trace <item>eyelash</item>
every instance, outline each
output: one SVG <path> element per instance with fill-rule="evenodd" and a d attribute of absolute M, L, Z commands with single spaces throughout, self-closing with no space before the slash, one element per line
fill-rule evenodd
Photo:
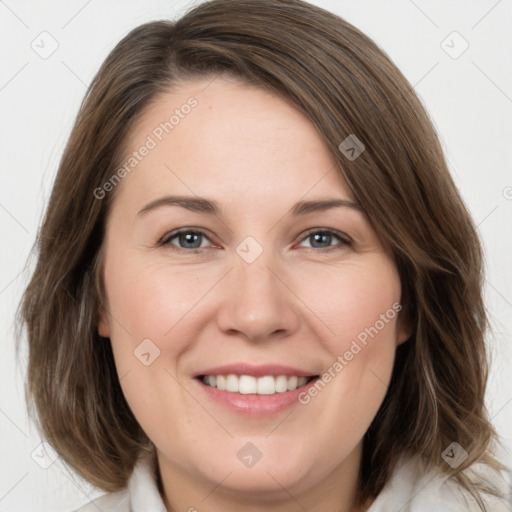
<path fill-rule="evenodd" d="M 299 242 L 302 242 L 315 234 L 329 235 L 339 239 L 340 244 L 335 246 L 319 248 L 311 247 L 305 247 L 305 249 L 312 250 L 316 252 L 323 252 L 335 250 L 344 247 L 353 245 L 351 239 L 346 235 L 335 230 L 329 229 L 312 228 L 306 232 Z M 201 235 L 209 240 L 208 235 L 199 229 L 182 228 L 182 229 L 167 234 L 158 241 L 158 246 L 168 247 L 172 246 L 172 250 L 188 253 L 198 253 L 205 249 L 209 247 L 195 248 L 182 248 L 170 243 L 171 241 L 183 234 L 192 234 Z"/>

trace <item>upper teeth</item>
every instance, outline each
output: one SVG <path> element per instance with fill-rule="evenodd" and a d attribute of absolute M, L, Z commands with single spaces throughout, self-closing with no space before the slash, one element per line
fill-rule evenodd
<path fill-rule="evenodd" d="M 270 375 L 257 378 L 249 375 L 239 375 L 230 374 L 228 375 L 219 375 L 203 376 L 202 382 L 212 387 L 218 387 L 216 389 L 245 394 L 263 394 L 267 395 L 294 390 L 306 384 L 309 379 L 305 377 L 301 377 L 293 376 L 289 377 L 282 375 L 275 377 Z"/>

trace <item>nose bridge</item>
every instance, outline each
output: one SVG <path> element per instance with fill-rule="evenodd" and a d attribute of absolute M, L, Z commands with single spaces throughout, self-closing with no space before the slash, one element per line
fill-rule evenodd
<path fill-rule="evenodd" d="M 292 301 L 293 296 L 279 277 L 279 265 L 273 257 L 273 251 L 257 247 L 254 240 L 246 240 L 237 247 L 234 269 L 230 274 L 229 290 L 222 310 L 219 314 L 221 328 L 226 331 L 238 331 L 251 340 L 264 339 L 278 332 L 282 335 L 293 331 L 298 324 L 297 312 Z"/>

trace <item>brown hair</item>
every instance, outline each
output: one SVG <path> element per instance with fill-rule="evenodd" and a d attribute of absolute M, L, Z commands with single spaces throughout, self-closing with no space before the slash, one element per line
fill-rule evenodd
<path fill-rule="evenodd" d="M 413 330 L 410 339 L 398 348 L 389 390 L 365 438 L 360 478 L 360 502 L 379 494 L 401 454 L 419 455 L 427 464 L 449 474 L 476 496 L 477 485 L 463 472 L 477 461 L 499 468 L 489 448 L 495 435 L 483 406 L 488 364 L 483 337 L 488 323 L 482 299 L 482 253 L 476 230 L 450 176 L 438 138 L 426 112 L 410 84 L 381 49 L 352 25 L 331 13 L 300 0 L 215 0 L 201 4 L 176 21 L 152 21 L 130 31 L 109 54 L 86 93 L 61 161 L 45 217 L 37 239 L 38 264 L 19 308 L 28 331 L 29 355 L 27 397 L 37 413 L 43 435 L 70 466 L 91 483 L 110 492 L 124 487 L 141 450 L 152 445 L 124 400 L 110 345 L 97 334 L 98 311 L 102 303 L 101 265 L 105 222 L 115 191 L 98 201 L 93 192 L 111 178 L 123 159 L 128 133 L 137 119 L 159 94 L 190 78 L 228 74 L 279 95 L 299 109 L 316 126 L 359 203 L 396 262 L 402 284 L 403 315 Z M 468 458 L 454 471 L 440 456 L 454 440 L 468 452 Z M 351 133 L 364 143 L 365 150 L 356 160 L 348 160 L 338 147 Z"/>

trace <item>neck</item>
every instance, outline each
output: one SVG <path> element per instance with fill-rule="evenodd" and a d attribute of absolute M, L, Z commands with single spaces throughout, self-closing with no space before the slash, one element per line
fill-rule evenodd
<path fill-rule="evenodd" d="M 168 512 L 176 512 L 184 510 L 192 512 L 211 512 L 215 511 L 232 512 L 243 510 L 247 512 L 304 512 L 323 512 L 330 510 L 341 512 L 364 512 L 370 504 L 358 505 L 357 500 L 359 484 L 359 471 L 361 460 L 361 443 L 348 456 L 343 462 L 317 481 L 311 482 L 301 481 L 285 489 L 268 470 L 268 487 L 267 491 L 235 488 L 230 485 L 230 473 L 219 477 L 219 481 L 214 482 L 198 474 L 191 474 L 186 468 L 178 466 L 157 450 L 157 470 L 159 489 Z"/>

